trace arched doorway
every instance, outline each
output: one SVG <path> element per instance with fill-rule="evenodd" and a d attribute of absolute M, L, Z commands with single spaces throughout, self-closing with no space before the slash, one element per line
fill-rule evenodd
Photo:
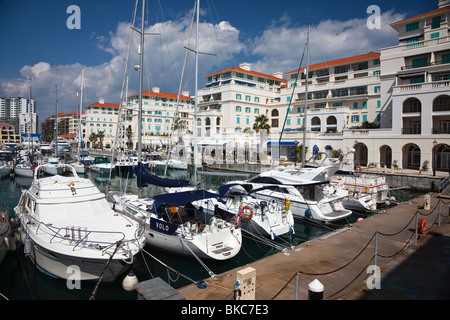
<path fill-rule="evenodd" d="M 441 144 L 443 145 L 435 145 L 437 146 L 433 148 L 433 167 L 437 170 L 449 170 L 450 168 L 450 146 L 445 144 Z"/>
<path fill-rule="evenodd" d="M 382 167 L 386 166 L 387 168 L 391 168 L 392 162 L 392 149 L 391 147 L 387 145 L 384 145 L 380 147 L 380 166 Z"/>
<path fill-rule="evenodd" d="M 421 134 L 421 101 L 416 98 L 409 98 L 404 101 L 402 109 L 402 134 Z"/>
<path fill-rule="evenodd" d="M 358 143 L 354 146 L 355 150 L 354 157 L 354 162 L 355 166 L 367 166 L 368 160 L 368 150 L 367 146 L 363 143 Z"/>
<path fill-rule="evenodd" d="M 402 151 L 403 155 L 403 168 L 406 168 L 419 170 L 421 165 L 421 149 L 415 144 L 408 144 L 404 146 Z"/>

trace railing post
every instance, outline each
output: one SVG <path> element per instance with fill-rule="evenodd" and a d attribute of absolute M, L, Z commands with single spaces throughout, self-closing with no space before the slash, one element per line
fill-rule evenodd
<path fill-rule="evenodd" d="M 418 234 L 418 213 L 416 213 L 415 229 L 415 238 L 414 242 L 415 246 L 417 244 Z"/>
<path fill-rule="evenodd" d="M 438 226 L 440 226 L 441 222 L 441 205 L 442 201 L 440 198 L 439 202 L 438 215 Z"/>
<path fill-rule="evenodd" d="M 375 239 L 375 245 L 374 260 L 374 264 L 376 267 L 377 263 L 377 258 L 378 242 L 378 232 L 376 232 Z"/>

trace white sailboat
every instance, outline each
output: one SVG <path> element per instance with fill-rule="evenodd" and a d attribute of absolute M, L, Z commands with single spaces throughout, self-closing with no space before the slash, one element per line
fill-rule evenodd
<path fill-rule="evenodd" d="M 54 151 L 54 155 L 49 157 L 47 161 L 47 165 L 42 168 L 44 168 L 44 172 L 49 175 L 60 175 L 64 173 L 65 167 L 60 165 L 60 161 L 58 156 L 59 152 L 59 142 L 60 144 L 58 137 L 58 103 L 57 90 L 57 86 L 55 83 L 55 106 L 56 110 L 55 119 L 55 139 L 51 142 L 51 147 Z"/>
<path fill-rule="evenodd" d="M 28 108 L 29 112 L 29 117 L 30 123 L 28 131 L 28 137 L 27 141 L 28 147 L 25 153 L 19 154 L 19 157 L 16 162 L 13 170 L 15 175 L 23 177 L 33 177 L 36 164 L 33 163 L 34 153 L 35 155 L 34 149 L 37 145 L 33 143 L 33 138 L 31 137 L 32 125 L 31 99 L 31 80 L 30 78 L 29 91 L 29 104 L 30 104 Z"/>
<path fill-rule="evenodd" d="M 151 247 L 177 254 L 216 260 L 225 260 L 234 257 L 240 250 L 242 242 L 241 230 L 233 224 L 218 218 L 206 215 L 199 209 L 194 207 L 192 203 L 199 200 L 207 201 L 219 196 L 202 190 L 192 190 L 187 192 L 170 193 L 150 198 L 144 198 L 139 195 L 125 195 L 115 192 L 109 192 L 109 197 L 112 206 L 117 210 L 128 213 L 133 218 L 145 222 L 146 243 Z M 146 183 L 157 183 L 178 185 L 178 181 L 157 177 L 143 171 L 141 134 L 138 134 L 138 154 L 137 179 L 139 190 Z M 141 51 L 139 105 L 139 124 L 142 120 L 142 85 L 144 45 L 144 24 L 145 0 L 142 1 L 142 9 Z M 198 30 L 199 3 L 197 1 L 197 28 Z M 182 185 L 186 185 L 190 182 L 180 181 Z M 197 50 L 198 48 L 198 31 L 197 33 Z"/>
<path fill-rule="evenodd" d="M 72 176 L 63 176 L 57 175 L 43 178 L 39 178 L 45 166 L 38 166 L 35 171 L 34 179 L 29 190 L 23 190 L 19 202 L 14 211 L 21 224 L 21 237 L 24 243 L 25 254 L 29 256 L 41 271 L 53 277 L 66 279 L 72 276 L 71 268 L 76 267 L 81 280 L 98 280 L 102 274 L 104 282 L 111 282 L 128 269 L 136 254 L 141 250 L 145 243 L 145 239 L 142 228 L 138 223 L 115 212 L 111 209 L 105 197 L 89 179 L 80 178 L 69 164 L 61 164 L 71 171 Z"/>

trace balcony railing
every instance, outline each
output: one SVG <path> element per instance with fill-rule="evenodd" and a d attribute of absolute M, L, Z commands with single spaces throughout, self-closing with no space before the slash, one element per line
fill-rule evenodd
<path fill-rule="evenodd" d="M 394 87 L 393 89 L 394 93 L 397 92 L 409 91 L 422 90 L 427 90 L 436 88 L 440 88 L 449 87 L 450 89 L 450 80 L 444 80 L 446 81 L 428 82 L 414 84 L 400 85 Z"/>
<path fill-rule="evenodd" d="M 450 128 L 433 128 L 433 134 L 450 134 Z"/>
<path fill-rule="evenodd" d="M 421 134 L 421 128 L 402 128 L 402 134 L 406 134 L 419 135 Z"/>

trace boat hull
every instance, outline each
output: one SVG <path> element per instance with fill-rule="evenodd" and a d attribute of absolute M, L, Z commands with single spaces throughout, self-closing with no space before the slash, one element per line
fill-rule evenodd
<path fill-rule="evenodd" d="M 28 177 L 32 178 L 34 174 L 34 170 L 29 167 L 16 167 L 14 170 L 15 175 L 23 177 Z"/>
<path fill-rule="evenodd" d="M 102 282 L 113 282 L 118 276 L 127 271 L 131 266 L 124 261 L 116 259 L 111 260 L 106 269 L 105 268 L 109 258 L 107 254 L 104 259 L 96 259 L 73 257 L 53 252 L 40 246 L 30 239 L 25 241 L 31 241 L 31 247 L 28 253 L 26 252 L 40 271 L 55 278 L 85 281 L 97 281 L 103 272 Z"/>
<path fill-rule="evenodd" d="M 227 260 L 237 255 L 241 247 L 241 237 L 240 230 L 222 230 L 212 236 L 200 236 L 195 239 L 189 240 L 184 240 L 178 235 L 169 235 L 150 229 L 146 229 L 146 245 L 159 250 L 178 255 L 192 257 L 194 255 L 202 259 Z M 229 236 L 230 232 L 234 232 L 234 243 L 227 243 L 227 236 Z"/>

